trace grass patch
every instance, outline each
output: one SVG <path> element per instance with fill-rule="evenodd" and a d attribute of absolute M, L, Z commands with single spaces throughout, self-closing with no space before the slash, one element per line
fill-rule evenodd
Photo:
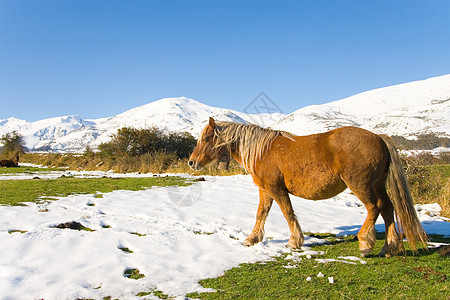
<path fill-rule="evenodd" d="M 191 293 L 186 297 L 202 299 L 229 299 L 233 298 L 248 299 L 377 299 L 449 299 L 446 295 L 450 295 L 450 286 L 448 282 L 450 274 L 450 265 L 449 258 L 441 257 L 435 249 L 413 257 L 409 249 L 406 256 L 398 256 L 387 259 L 378 257 L 374 255 L 364 259 L 365 263 L 350 264 L 339 262 L 317 263 L 315 255 L 310 259 L 304 258 L 296 262 L 285 259 L 286 255 L 264 263 L 244 264 L 225 272 L 223 276 L 203 280 L 199 283 L 206 288 L 213 288 L 217 292 L 207 293 Z M 359 256 L 358 242 L 352 236 L 340 238 L 330 236 L 328 245 L 312 245 L 311 250 L 324 251 L 324 254 L 316 258 L 341 260 L 339 256 Z M 432 240 L 437 237 L 440 241 L 450 242 L 450 239 L 440 236 L 433 236 Z M 384 242 L 378 241 L 375 253 L 379 252 Z M 329 283 L 328 277 L 333 277 L 335 283 Z M 384 239 L 384 234 L 378 234 L 377 239 Z M 325 277 L 317 277 L 320 272 Z M 312 277 L 310 281 L 306 281 L 308 277 Z"/>
<path fill-rule="evenodd" d="M 197 230 L 193 231 L 195 233 L 193 234 L 200 235 L 213 235 L 214 233 L 215 232 L 210 232 L 196 231 Z"/>
<path fill-rule="evenodd" d="M 153 290 L 149 292 L 141 292 L 136 295 L 136 296 L 141 297 L 150 296 L 148 295 L 153 295 L 159 298 L 160 299 L 172 299 L 174 298 L 170 297 L 162 292 L 162 291 L 157 290 Z"/>
<path fill-rule="evenodd" d="M 140 271 L 138 269 L 134 268 L 130 269 L 126 269 L 124 272 L 124 277 L 126 277 L 130 279 L 134 279 L 137 280 L 145 277 L 145 275 L 140 273 Z"/>
<path fill-rule="evenodd" d="M 21 233 L 22 234 L 27 232 L 29 231 L 17 230 L 9 230 L 8 233 L 10 234 L 17 233 Z"/>
<path fill-rule="evenodd" d="M 132 190 L 134 191 L 141 190 L 155 186 L 170 186 L 172 185 L 185 186 L 192 184 L 188 181 L 179 177 L 168 177 L 134 178 L 74 178 L 66 177 L 54 179 L 38 180 L 5 180 L 1 182 L 0 191 L 0 204 L 9 205 L 19 205 L 23 202 L 30 202 L 42 200 L 41 197 L 45 197 L 46 200 L 50 197 L 63 197 L 74 194 L 93 194 L 97 192 L 104 193 L 111 192 L 115 190 Z"/>
<path fill-rule="evenodd" d="M 136 235 L 140 237 L 146 236 L 146 234 L 141 234 L 137 232 L 130 232 L 130 234 Z"/>
<path fill-rule="evenodd" d="M 126 247 L 118 247 L 118 249 L 119 249 L 126 253 L 135 253 L 133 251 Z"/>
<path fill-rule="evenodd" d="M 63 171 L 66 169 L 49 167 L 50 168 L 44 167 L 34 167 L 18 166 L 20 167 L 16 167 L 8 168 L 0 167 L 0 175 L 13 174 L 26 174 L 49 173 L 55 171 Z"/>

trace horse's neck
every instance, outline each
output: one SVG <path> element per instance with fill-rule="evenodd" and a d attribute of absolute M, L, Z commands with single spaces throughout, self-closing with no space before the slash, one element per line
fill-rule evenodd
<path fill-rule="evenodd" d="M 242 165 L 241 157 L 239 152 L 235 150 L 233 151 L 232 149 L 231 153 L 231 157 L 235 160 L 241 165 Z"/>

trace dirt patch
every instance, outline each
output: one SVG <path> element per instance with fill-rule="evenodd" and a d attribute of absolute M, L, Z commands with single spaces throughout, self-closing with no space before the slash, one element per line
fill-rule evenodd
<path fill-rule="evenodd" d="M 81 223 L 74 221 L 71 222 L 61 223 L 55 226 L 52 227 L 54 228 L 65 229 L 69 229 L 81 231 L 81 230 L 88 231 L 95 231 L 91 229 L 84 226 Z"/>
<path fill-rule="evenodd" d="M 429 280 L 431 276 L 436 277 L 440 283 L 446 281 L 446 276 L 444 273 L 437 271 L 434 269 L 430 267 L 417 267 L 412 269 L 415 271 L 421 273 L 423 277 L 425 280 Z"/>
<path fill-rule="evenodd" d="M 443 246 L 438 252 L 438 254 L 442 257 L 450 256 L 450 245 L 445 245 L 447 246 Z"/>

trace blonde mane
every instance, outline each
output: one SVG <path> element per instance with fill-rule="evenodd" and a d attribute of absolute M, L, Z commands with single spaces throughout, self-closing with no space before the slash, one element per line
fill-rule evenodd
<path fill-rule="evenodd" d="M 271 145 L 275 138 L 281 135 L 292 140 L 295 140 L 295 135 L 284 131 L 267 129 L 251 124 L 244 124 L 232 122 L 216 122 L 214 133 L 216 137 L 214 148 L 218 148 L 224 146 L 231 147 L 231 144 L 235 144 L 237 150 L 240 156 L 241 163 L 250 174 L 254 173 L 255 164 L 260 160 L 263 155 Z"/>

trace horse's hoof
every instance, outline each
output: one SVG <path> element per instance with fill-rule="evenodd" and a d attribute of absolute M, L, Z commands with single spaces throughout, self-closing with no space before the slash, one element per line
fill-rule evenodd
<path fill-rule="evenodd" d="M 382 250 L 378 255 L 380 257 L 384 257 L 389 258 L 394 256 L 397 255 L 398 251 L 391 250 L 385 251 Z"/>
<path fill-rule="evenodd" d="M 378 256 L 387 258 L 395 256 L 399 254 L 403 249 L 403 245 L 401 244 L 394 244 L 390 245 L 385 245 L 382 249 Z"/>
<path fill-rule="evenodd" d="M 371 253 L 372 249 L 364 249 L 366 250 L 361 250 L 361 257 L 366 258 L 364 257 L 368 257 L 366 256 Z"/>
<path fill-rule="evenodd" d="M 257 243 L 259 242 L 256 238 L 252 237 L 254 238 L 246 238 L 248 239 L 244 240 L 243 245 L 248 247 L 252 246 Z"/>
<path fill-rule="evenodd" d="M 288 242 L 286 246 L 288 248 L 293 249 L 291 250 L 299 249 L 301 248 L 301 244 L 297 243 L 294 243 Z"/>
<path fill-rule="evenodd" d="M 244 240 L 243 245 L 249 247 L 253 245 L 252 243 L 247 240 Z"/>

